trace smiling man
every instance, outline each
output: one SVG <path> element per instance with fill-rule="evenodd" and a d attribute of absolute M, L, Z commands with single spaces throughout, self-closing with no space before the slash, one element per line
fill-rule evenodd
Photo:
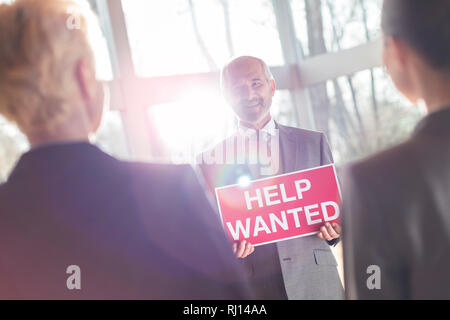
<path fill-rule="evenodd" d="M 248 56 L 240 56 L 232 60 L 224 66 L 221 75 L 222 92 L 227 102 L 233 109 L 239 121 L 237 133 L 203 154 L 203 159 L 216 160 L 200 164 L 208 187 L 212 190 L 216 187 L 237 183 L 240 177 L 247 175 L 254 179 L 306 169 L 328 164 L 333 162 L 331 152 L 325 136 L 321 133 L 280 125 L 272 118 L 270 111 L 276 88 L 274 79 L 265 62 L 259 58 Z M 258 298 L 263 299 L 339 299 L 343 297 L 343 291 L 336 267 L 337 263 L 329 247 L 338 242 L 341 230 L 340 226 L 327 224 L 323 226 L 317 236 L 299 238 L 264 245 L 255 249 L 250 243 L 242 242 L 232 244 L 235 255 L 241 259 L 247 270 Z"/>
<path fill-rule="evenodd" d="M 241 125 L 248 128 L 261 129 L 271 120 L 270 109 L 272 102 L 272 98 L 275 93 L 275 82 L 271 73 L 263 61 L 257 58 L 244 56 L 233 60 L 222 70 L 222 87 L 225 97 L 239 119 Z"/>

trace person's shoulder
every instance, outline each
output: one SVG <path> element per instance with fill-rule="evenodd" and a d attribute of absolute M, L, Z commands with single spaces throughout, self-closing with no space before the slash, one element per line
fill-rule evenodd
<path fill-rule="evenodd" d="M 1 208 L 1 204 L 4 203 L 3 199 L 7 199 L 5 198 L 6 194 L 6 183 L 0 183 L 0 206 Z"/>
<path fill-rule="evenodd" d="M 188 176 L 194 174 L 192 166 L 188 164 L 171 164 L 160 162 L 152 162 L 152 163 L 133 161 L 120 161 L 120 165 L 126 170 L 127 170 L 129 175 L 131 175 L 136 178 L 142 179 L 146 179 L 150 178 L 154 180 L 166 180 L 175 179 L 179 180 L 182 176 Z"/>
<path fill-rule="evenodd" d="M 355 161 L 347 165 L 344 171 L 352 178 L 360 184 L 370 188 L 377 188 L 382 191 L 384 185 L 386 190 L 391 190 L 395 184 L 400 189 L 411 181 L 410 189 L 417 185 L 420 173 L 420 167 L 419 160 L 417 156 L 417 146 L 414 142 L 409 140 L 398 145 L 387 149 L 371 156 Z M 388 183 L 390 187 L 387 187 Z"/>
<path fill-rule="evenodd" d="M 125 168 L 123 171 L 123 185 L 127 188 L 126 192 L 131 193 L 133 197 L 141 201 L 169 207 L 173 206 L 189 197 L 197 197 L 201 192 L 202 183 L 200 183 L 198 174 L 191 165 L 187 164 L 148 163 L 142 162 L 127 162 L 123 161 L 121 165 Z"/>
<path fill-rule="evenodd" d="M 308 140 L 319 141 L 322 139 L 324 135 L 323 132 L 313 130 L 305 129 L 294 127 L 282 125 L 277 123 L 278 128 L 281 132 L 285 132 L 289 137 L 296 138 L 300 138 L 304 140 Z"/>
<path fill-rule="evenodd" d="M 426 176 L 430 175 L 438 177 L 448 171 L 448 163 L 450 160 L 450 154 L 443 146 L 444 143 L 441 137 L 413 136 L 406 141 L 369 157 L 351 164 L 351 173 L 363 176 L 374 175 L 378 174 L 388 178 L 393 183 L 398 182 L 426 180 Z M 418 182 L 413 185 L 418 185 Z"/>
<path fill-rule="evenodd" d="M 10 200 L 11 188 L 11 184 L 8 176 L 8 178 L 6 181 L 2 182 L 0 182 L 0 209 L 2 204 L 3 203 L 9 202 L 7 201 Z M 1 213 L 1 209 L 0 211 Z"/>
<path fill-rule="evenodd" d="M 287 139 L 300 146 L 306 152 L 315 152 L 318 150 L 328 149 L 328 142 L 323 132 L 300 128 L 281 125 L 277 124 L 279 131 L 279 136 L 281 141 L 287 140 Z M 332 158 L 330 155 L 330 160 Z"/>
<path fill-rule="evenodd" d="M 312 135 L 320 135 L 323 133 L 321 132 L 316 130 L 312 130 L 301 128 L 290 126 L 284 125 L 277 123 L 277 127 L 281 130 L 285 130 L 287 132 L 295 133 L 299 134 Z"/>
<path fill-rule="evenodd" d="M 361 170 L 367 170 L 377 168 L 397 168 L 401 163 L 405 163 L 414 164 L 414 155 L 416 152 L 416 146 L 414 142 L 410 140 L 391 147 L 390 147 L 377 153 L 356 161 L 350 165 L 354 168 L 357 168 Z"/>

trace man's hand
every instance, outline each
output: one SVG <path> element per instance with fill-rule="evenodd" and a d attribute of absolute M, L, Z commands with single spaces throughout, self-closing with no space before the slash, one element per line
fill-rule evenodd
<path fill-rule="evenodd" d="M 341 227 L 339 224 L 335 223 L 330 224 L 328 221 L 324 226 L 321 227 L 319 232 L 318 233 L 319 238 L 329 241 L 340 237 L 341 233 Z"/>
<path fill-rule="evenodd" d="M 250 243 L 245 240 L 243 240 L 239 243 L 233 243 L 232 247 L 233 251 L 233 252 L 237 258 L 244 258 L 254 252 L 254 246 Z"/>

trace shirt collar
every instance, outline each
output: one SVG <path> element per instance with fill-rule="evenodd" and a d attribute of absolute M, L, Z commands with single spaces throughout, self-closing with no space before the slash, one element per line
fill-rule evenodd
<path fill-rule="evenodd" d="M 276 136 L 276 126 L 275 122 L 273 118 L 271 118 L 267 124 L 262 128 L 259 130 L 271 135 L 272 136 Z M 246 127 L 241 124 L 239 121 L 238 128 L 239 133 L 248 133 L 252 132 L 256 133 L 256 130 L 251 128 Z"/>

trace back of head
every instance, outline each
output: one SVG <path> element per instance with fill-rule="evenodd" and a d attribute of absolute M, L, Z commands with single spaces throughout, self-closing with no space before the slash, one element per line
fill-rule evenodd
<path fill-rule="evenodd" d="M 80 1 L 70 0 L 17 0 L 10 5 L 0 4 L 0 113 L 10 120 L 17 123 L 20 128 L 27 132 L 50 132 L 64 121 L 74 111 L 70 109 L 77 96 L 77 88 L 73 70 L 75 65 L 79 59 L 84 58 L 93 63 L 93 55 L 87 40 L 87 15 L 89 7 L 86 1 L 84 7 Z"/>
<path fill-rule="evenodd" d="M 385 0 L 383 5 L 382 20 L 382 28 L 385 35 L 399 38 L 403 40 L 419 53 L 431 67 L 443 73 L 450 74 L 450 0 Z"/>

